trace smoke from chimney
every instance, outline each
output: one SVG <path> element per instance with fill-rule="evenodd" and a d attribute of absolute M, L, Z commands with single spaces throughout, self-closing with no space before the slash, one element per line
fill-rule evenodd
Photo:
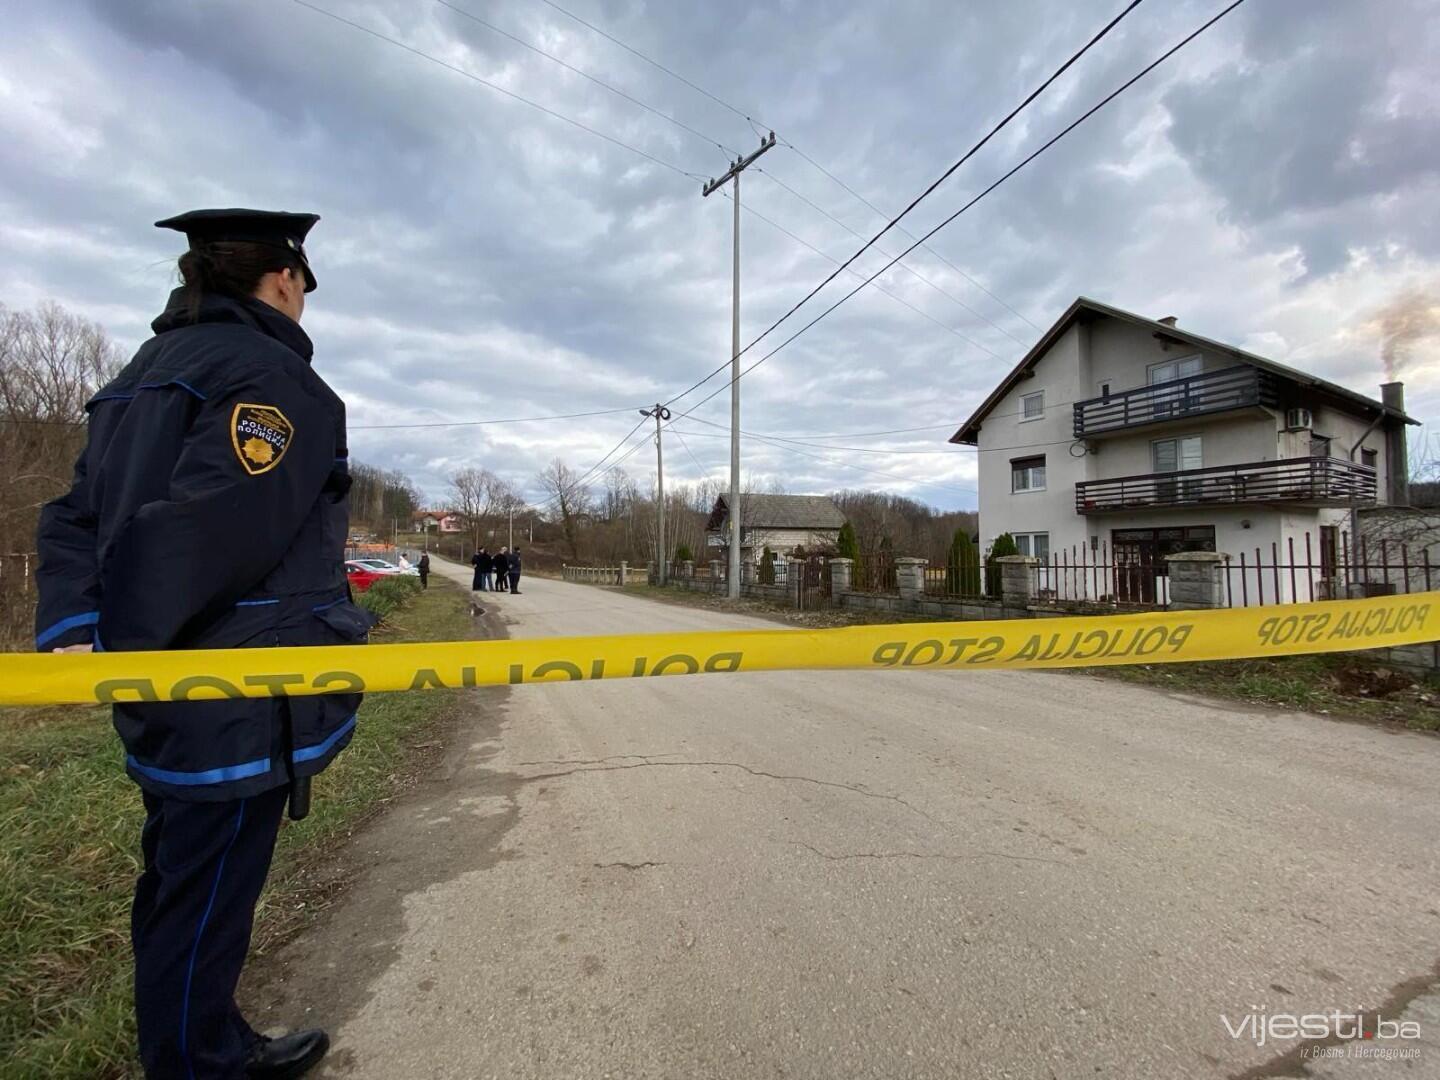
<path fill-rule="evenodd" d="M 1422 341 L 1440 333 L 1440 294 L 1433 286 L 1414 286 L 1399 295 L 1376 314 L 1375 319 L 1381 338 L 1381 352 L 1386 382 L 1392 382 L 1399 378 L 1412 357 L 1415 346 Z"/>

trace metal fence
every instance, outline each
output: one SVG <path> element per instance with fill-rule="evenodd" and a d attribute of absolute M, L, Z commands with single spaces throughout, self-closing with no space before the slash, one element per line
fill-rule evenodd
<path fill-rule="evenodd" d="M 851 587 L 854 591 L 869 593 L 894 593 L 898 591 L 897 573 L 894 554 L 883 551 L 863 555 L 855 561 L 852 567 Z"/>
<path fill-rule="evenodd" d="M 610 585 L 640 585 L 647 584 L 649 580 L 649 569 L 646 565 L 597 567 L 591 566 L 577 566 L 565 564 L 561 569 L 562 580 L 577 582 Z"/>
<path fill-rule="evenodd" d="M 828 606 L 832 597 L 832 568 L 828 557 L 821 556 L 810 556 L 804 560 L 790 563 L 796 576 L 794 588 L 797 609 L 810 610 Z"/>
<path fill-rule="evenodd" d="M 0 554 L 0 648 L 28 647 L 33 641 L 37 593 L 35 579 L 37 556 L 33 553 Z"/>
<path fill-rule="evenodd" d="M 1440 561 L 1434 561 L 1429 546 L 1388 540 L 1350 542 L 1349 533 L 1338 530 L 1318 537 L 1309 532 L 1234 553 L 1219 567 L 1226 607 L 1245 607 L 1429 591 L 1440 584 Z M 1120 606 L 1163 607 L 1169 604 L 1169 567 L 1164 556 L 1151 549 L 1102 543 L 1094 550 L 1078 545 L 1050 553 L 1036 568 L 1036 599 L 1042 602 L 1088 602 Z"/>

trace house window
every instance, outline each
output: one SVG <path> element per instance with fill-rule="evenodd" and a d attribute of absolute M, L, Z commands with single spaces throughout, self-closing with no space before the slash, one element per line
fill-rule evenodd
<path fill-rule="evenodd" d="M 1198 354 L 1150 365 L 1148 369 L 1148 383 L 1152 385 L 1200 374 L 1203 366 L 1203 358 Z"/>
<path fill-rule="evenodd" d="M 1043 491 L 1046 485 L 1046 476 L 1045 455 L 1012 460 L 1012 492 Z"/>
<path fill-rule="evenodd" d="M 1163 473 L 1202 468 L 1202 437 L 1197 435 L 1152 441 L 1152 463 L 1154 472 Z"/>
<path fill-rule="evenodd" d="M 1317 433 L 1311 432 L 1309 447 L 1311 457 L 1323 458 L 1331 456 L 1331 438 Z"/>
<path fill-rule="evenodd" d="M 1376 468 L 1378 463 L 1378 452 L 1374 449 L 1366 448 L 1362 448 L 1361 453 L 1361 464 L 1371 468 Z"/>
<path fill-rule="evenodd" d="M 1042 419 L 1044 411 L 1044 391 L 1021 395 L 1021 422 Z"/>
<path fill-rule="evenodd" d="M 1048 532 L 1038 532 L 1034 533 L 1020 533 L 1012 534 L 1019 554 L 1034 557 L 1042 560 L 1048 560 L 1049 554 Z"/>

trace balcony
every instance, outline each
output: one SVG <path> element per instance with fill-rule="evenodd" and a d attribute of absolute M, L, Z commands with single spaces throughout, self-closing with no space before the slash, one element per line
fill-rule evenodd
<path fill-rule="evenodd" d="M 1075 438 L 1092 438 L 1192 417 L 1266 406 L 1277 407 L 1276 380 L 1269 374 L 1247 364 L 1133 389 L 1073 404 L 1073 432 Z"/>
<path fill-rule="evenodd" d="M 1376 502 L 1376 469 L 1332 457 L 1307 457 L 1080 482 L 1076 486 L 1076 513 L 1093 514 L 1142 509 L 1258 505 L 1284 505 L 1300 507 L 1344 506 Z"/>

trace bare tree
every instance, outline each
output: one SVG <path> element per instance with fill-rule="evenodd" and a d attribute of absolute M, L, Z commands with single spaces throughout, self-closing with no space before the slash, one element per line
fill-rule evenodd
<path fill-rule="evenodd" d="M 510 511 L 523 503 L 510 485 L 488 469 L 473 467 L 467 467 L 452 474 L 450 481 L 451 508 L 464 519 L 472 531 L 475 545 L 479 548 L 485 536 L 493 532 L 497 522 L 505 518 Z"/>
<path fill-rule="evenodd" d="M 124 357 L 99 325 L 46 301 L 31 312 L 9 312 L 0 307 L 0 458 L 5 467 L 0 479 L 0 551 L 32 551 L 35 525 L 41 505 L 62 493 L 70 482 L 72 465 L 84 443 L 85 402 L 122 367 Z"/>
<path fill-rule="evenodd" d="M 579 518 L 588 515 L 591 503 L 591 495 L 588 487 L 580 483 L 581 477 L 561 459 L 557 457 L 538 475 L 539 484 L 550 495 L 549 510 L 559 519 L 564 539 L 572 558 L 578 562 L 580 557 L 578 540 Z"/>

